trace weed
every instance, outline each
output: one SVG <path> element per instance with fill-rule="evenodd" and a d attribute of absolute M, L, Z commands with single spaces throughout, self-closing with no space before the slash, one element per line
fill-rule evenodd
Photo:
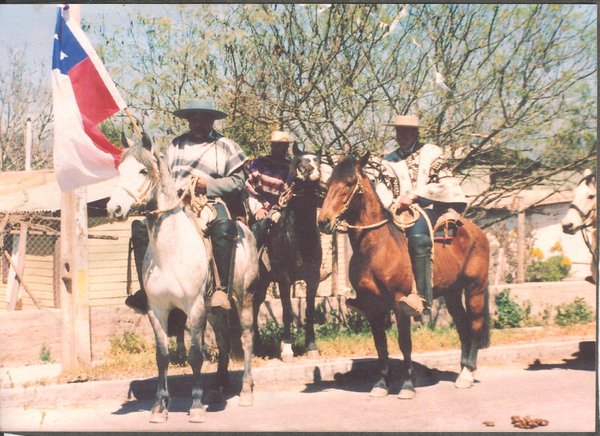
<path fill-rule="evenodd" d="M 578 297 L 571 303 L 560 304 L 557 308 L 557 314 L 555 318 L 556 325 L 563 326 L 588 323 L 592 321 L 594 317 L 593 314 L 593 309 L 587 304 L 583 298 Z"/>
<path fill-rule="evenodd" d="M 39 357 L 41 361 L 46 362 L 53 362 L 53 360 L 51 357 L 51 351 L 49 346 L 45 343 L 43 343 L 40 352 Z"/>
<path fill-rule="evenodd" d="M 125 332 L 122 338 L 116 336 L 112 337 L 110 341 L 111 345 L 111 352 L 117 353 L 122 352 L 136 354 L 140 354 L 146 351 L 150 348 L 145 339 L 135 333 L 131 332 Z"/>
<path fill-rule="evenodd" d="M 496 309 L 495 316 L 493 320 L 493 327 L 499 329 L 519 327 L 526 316 L 526 312 L 515 301 L 510 298 L 510 289 L 505 289 L 495 296 Z"/>

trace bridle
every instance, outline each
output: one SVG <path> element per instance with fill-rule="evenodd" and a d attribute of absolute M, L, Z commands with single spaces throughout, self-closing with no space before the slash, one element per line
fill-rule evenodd
<path fill-rule="evenodd" d="M 573 209 L 579 214 L 582 224 L 579 229 L 581 232 L 583 240 L 591 254 L 594 264 L 597 264 L 597 257 L 596 252 L 590 237 L 589 233 L 597 231 L 594 229 L 588 229 L 594 225 L 597 207 L 597 203 L 586 213 L 581 210 L 577 205 L 572 203 L 569 205 L 569 209 Z M 581 183 L 588 180 L 584 179 Z"/>
<path fill-rule="evenodd" d="M 148 177 L 138 192 L 133 192 L 121 183 L 117 184 L 117 187 L 123 189 L 127 194 L 133 198 L 134 202 L 131 207 L 139 209 L 143 215 L 159 216 L 164 213 L 174 210 L 182 203 L 185 196 L 189 191 L 189 187 L 184 191 L 177 201 L 172 205 L 162 209 L 147 210 L 147 207 L 149 200 L 146 198 L 150 192 L 156 188 L 160 179 L 160 171 L 157 170 L 157 173 L 155 177 Z"/>
<path fill-rule="evenodd" d="M 346 232 L 350 229 L 357 230 L 363 230 L 376 228 L 383 225 L 389 221 L 387 218 L 378 222 L 371 224 L 358 226 L 349 224 L 344 218 L 345 215 L 348 211 L 352 202 L 357 195 L 362 194 L 364 188 L 360 176 L 357 176 L 357 182 L 349 196 L 345 202 L 341 212 L 337 216 L 334 222 L 333 227 L 333 231 Z"/>
<path fill-rule="evenodd" d="M 594 221 L 594 220 L 590 218 L 594 217 L 592 213 L 596 210 L 596 207 L 592 207 L 587 213 L 585 213 L 577 206 L 573 204 L 572 203 L 569 207 L 569 209 L 575 210 L 579 215 L 581 219 L 582 223 L 581 230 L 582 230 L 589 227 L 593 225 Z"/>

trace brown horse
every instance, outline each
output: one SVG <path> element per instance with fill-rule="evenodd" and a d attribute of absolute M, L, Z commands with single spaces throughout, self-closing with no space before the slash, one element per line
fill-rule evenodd
<path fill-rule="evenodd" d="M 411 356 L 412 346 L 410 331 L 411 319 L 402 309 L 399 300 L 411 292 L 413 277 L 405 234 L 391 222 L 389 213 L 385 210 L 370 181 L 363 171 L 369 156 L 368 152 L 357 162 L 349 156 L 335 166 L 328 183 L 328 192 L 318 218 L 320 229 L 327 233 L 333 232 L 343 219 L 346 223 L 353 251 L 349 269 L 351 282 L 357 296 L 354 306 L 364 313 L 370 323 L 378 356 L 380 378 L 372 388 L 371 396 L 384 396 L 388 393 L 390 380 L 388 354 L 384 320 L 391 309 L 394 313 L 397 321 L 399 346 L 404 358 L 404 365 L 407 372 L 398 397 L 408 399 L 415 397 Z M 489 345 L 488 271 L 489 263 L 489 243 L 482 230 L 467 220 L 461 219 L 462 224 L 450 244 L 434 244 L 433 285 L 434 298 L 443 296 L 448 310 L 454 320 L 460 338 L 462 351 L 461 362 L 462 371 L 456 382 L 458 388 L 470 387 L 474 383 L 473 374 L 476 368 L 478 350 Z M 464 289 L 466 307 L 461 303 Z"/>

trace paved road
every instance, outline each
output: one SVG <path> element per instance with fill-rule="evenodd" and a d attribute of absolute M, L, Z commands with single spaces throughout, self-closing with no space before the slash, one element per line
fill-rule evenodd
<path fill-rule="evenodd" d="M 545 432 L 594 432 L 596 423 L 595 364 L 593 359 L 569 355 L 541 360 L 506 364 L 489 363 L 481 366 L 476 376 L 477 382 L 470 390 L 457 390 L 453 383 L 458 373 L 453 370 L 437 369 L 433 366 L 417 365 L 420 386 L 415 399 L 410 401 L 397 399 L 398 384 L 394 385 L 391 394 L 384 398 L 369 398 L 371 372 L 368 368 L 356 368 L 336 375 L 335 379 L 307 383 L 289 382 L 258 383 L 255 389 L 255 405 L 246 409 L 237 405 L 238 396 L 231 394 L 225 401 L 208 406 L 208 421 L 202 424 L 188 423 L 187 411 L 191 402 L 190 397 L 176 397 L 172 400 L 168 422 L 164 424 L 149 424 L 148 419 L 152 396 L 140 389 L 137 393 L 138 399 L 80 399 L 78 404 L 55 406 L 39 404 L 33 407 L 13 406 L 0 409 L 0 428 L 4 431 L 284 431 L 456 431 L 462 432 L 491 431 L 517 431 L 511 424 L 511 415 L 547 419 L 550 425 L 534 430 Z M 494 422 L 494 427 L 484 426 L 485 421 Z"/>

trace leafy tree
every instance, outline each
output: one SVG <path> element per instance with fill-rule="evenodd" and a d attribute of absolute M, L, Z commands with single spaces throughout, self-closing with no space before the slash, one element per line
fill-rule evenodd
<path fill-rule="evenodd" d="M 357 155 L 367 150 L 380 157 L 395 147 L 391 129 L 381 126 L 397 114 L 418 113 L 426 127 L 421 134 L 424 140 L 439 144 L 453 159 L 456 174 L 463 179 L 486 165 L 493 181 L 474 198 L 468 216 L 477 219 L 483 216 L 486 206 L 517 191 L 541 184 L 564 190 L 576 172 L 593 165 L 596 152 L 596 13 L 588 5 L 449 4 L 445 5 L 345 4 L 247 4 L 213 5 L 172 5 L 161 15 L 150 15 L 140 8 L 131 13 L 128 26 L 118 27 L 106 22 L 94 28 L 98 49 L 142 126 L 162 144 L 187 128 L 170 114 L 191 97 L 212 98 L 231 114 L 220 126 L 251 155 L 264 154 L 269 131 L 277 127 L 292 130 L 304 147 L 336 154 L 346 150 Z"/>

